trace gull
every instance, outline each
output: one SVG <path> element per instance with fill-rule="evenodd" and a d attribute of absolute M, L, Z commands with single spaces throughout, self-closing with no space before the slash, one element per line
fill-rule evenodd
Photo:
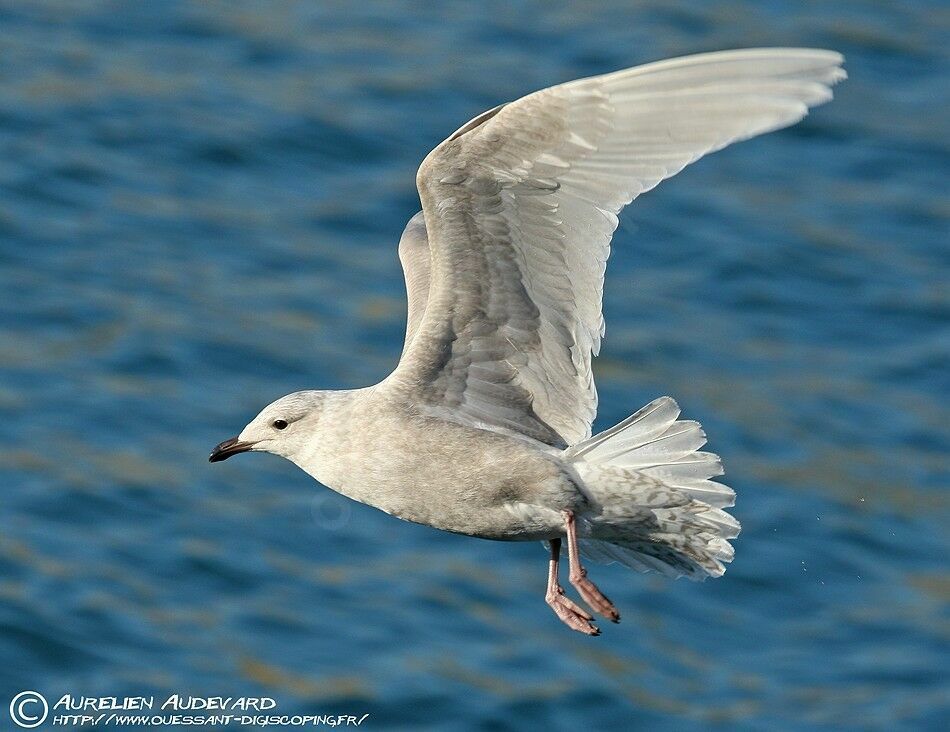
<path fill-rule="evenodd" d="M 553 86 L 488 110 L 462 126 L 425 157 L 416 179 L 422 207 L 403 230 L 398 249 L 407 287 L 408 313 L 404 345 L 397 368 L 377 385 L 351 390 L 294 392 L 265 407 L 237 436 L 214 447 L 212 463 L 249 450 L 282 455 L 330 489 L 397 517 L 453 533 L 494 540 L 545 542 L 549 553 L 546 602 L 569 628 L 590 635 L 600 634 L 591 611 L 617 623 L 620 612 L 588 576 L 582 558 L 697 580 L 723 575 L 741 525 L 723 509 L 734 506 L 735 491 L 712 479 L 724 474 L 719 456 L 702 450 L 707 438 L 697 421 L 679 420 L 680 408 L 671 397 L 660 397 L 613 427 L 591 437 L 598 400 L 591 366 L 604 334 L 602 291 L 611 239 L 622 207 L 701 157 L 737 141 L 795 124 L 813 107 L 831 100 L 830 86 L 845 77 L 840 53 L 817 49 L 769 48 L 726 51 L 681 57 Z M 558 571 L 562 542 L 566 543 L 570 582 L 587 608 L 566 595 Z"/>

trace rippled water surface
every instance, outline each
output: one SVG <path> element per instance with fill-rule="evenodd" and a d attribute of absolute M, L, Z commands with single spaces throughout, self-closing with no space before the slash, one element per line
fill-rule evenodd
<path fill-rule="evenodd" d="M 948 720 L 947 415 L 948 128 L 947 9 L 941 2 L 726 3 L 94 2 L 0 2 L 0 472 L 0 717 L 15 692 L 33 688 L 50 695 L 273 695 L 284 713 L 370 713 L 372 729 L 945 729 Z M 592 640 L 566 631 L 543 603 L 546 558 L 538 544 L 500 544 L 441 534 L 344 501 L 277 457 L 253 456 L 210 466 L 206 454 L 273 398 L 303 387 L 356 387 L 385 377 L 400 352 L 405 302 L 394 244 L 406 219 L 417 210 L 414 169 L 433 145 L 480 110 L 552 83 L 688 52 L 768 44 L 830 47 L 845 52 L 850 79 L 802 124 L 707 158 L 636 202 L 622 217 L 606 287 L 607 341 L 595 368 L 602 400 L 596 427 L 608 427 L 659 394 L 675 395 L 689 417 L 702 421 L 739 494 L 737 558 L 723 580 L 691 585 L 599 566 L 595 576 L 624 612 L 624 622 Z"/>

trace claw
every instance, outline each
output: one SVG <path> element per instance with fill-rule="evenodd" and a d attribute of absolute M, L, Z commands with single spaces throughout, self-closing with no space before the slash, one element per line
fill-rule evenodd
<path fill-rule="evenodd" d="M 619 623 L 620 619 L 620 613 L 610 600 L 605 596 L 593 582 L 582 575 L 580 578 L 571 577 L 571 583 L 579 593 L 581 597 L 594 611 L 603 616 L 612 622 Z"/>
<path fill-rule="evenodd" d="M 573 630 L 589 635 L 595 636 L 600 634 L 600 630 L 591 622 L 592 616 L 563 594 L 562 588 L 556 588 L 560 591 L 545 598 L 560 620 Z"/>

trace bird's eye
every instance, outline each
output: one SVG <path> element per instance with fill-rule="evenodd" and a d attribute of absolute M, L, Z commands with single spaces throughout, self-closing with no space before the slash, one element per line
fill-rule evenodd
<path fill-rule="evenodd" d="M 275 429 L 279 430 L 283 430 L 288 426 L 288 422 L 281 419 L 273 421 L 272 425 Z"/>

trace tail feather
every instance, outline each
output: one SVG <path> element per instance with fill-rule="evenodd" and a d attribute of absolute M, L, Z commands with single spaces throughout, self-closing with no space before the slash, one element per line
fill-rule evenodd
<path fill-rule="evenodd" d="M 584 458 L 589 461 L 597 461 L 600 457 L 598 449 L 609 441 L 612 449 L 627 446 L 629 450 L 638 447 L 666 430 L 681 413 L 676 401 L 667 396 L 653 401 L 620 423 L 568 449 L 566 454 L 576 459 Z"/>
<path fill-rule="evenodd" d="M 587 539 L 580 542 L 581 550 L 584 555 L 592 561 L 606 564 L 617 562 L 640 572 L 655 571 L 665 576 L 673 578 L 689 574 L 693 569 L 690 564 L 674 556 L 662 558 L 653 555 L 654 546 L 650 545 L 639 546 L 632 542 L 628 547 L 601 540 Z"/>
<path fill-rule="evenodd" d="M 581 541 L 582 551 L 594 561 L 618 561 L 639 571 L 655 570 L 670 576 L 686 576 L 696 580 L 724 573 L 723 563 L 733 560 L 733 550 L 728 541 L 738 535 L 741 525 L 723 509 L 734 505 L 735 493 L 728 487 L 709 479 L 723 473 L 719 456 L 698 450 L 707 440 L 698 422 L 677 419 L 681 411 L 673 399 L 664 397 L 655 400 L 621 423 L 565 451 L 564 457 L 572 463 L 584 483 L 592 503 L 592 511 L 583 517 L 585 534 Z"/>
<path fill-rule="evenodd" d="M 698 451 L 678 459 L 665 461 L 647 462 L 636 468 L 641 472 L 662 479 L 676 480 L 691 485 L 699 481 L 705 481 L 710 478 L 722 475 L 724 471 L 719 456 L 709 452 Z"/>

